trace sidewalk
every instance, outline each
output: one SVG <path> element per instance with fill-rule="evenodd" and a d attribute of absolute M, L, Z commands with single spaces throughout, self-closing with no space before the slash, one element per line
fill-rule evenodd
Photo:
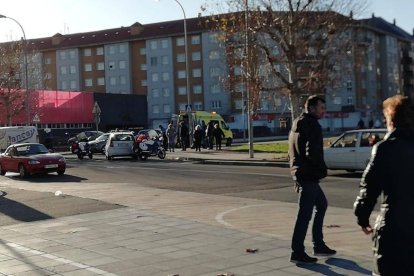
<path fill-rule="evenodd" d="M 329 207 L 325 223 L 325 239 L 329 245 L 338 250 L 338 255 L 333 258 L 320 258 L 317 265 L 298 266 L 289 262 L 291 233 L 296 212 L 297 204 L 225 196 L 193 193 L 150 188 L 138 185 L 141 180 L 134 180 L 129 183 L 41 183 L 37 185 L 5 177 L 1 182 L 2 186 L 54 193 L 57 189 L 68 195 L 84 197 L 121 205 L 125 208 L 42 221 L 17 224 L 0 228 L 0 275 L 164 275 L 196 276 L 236 275 L 370 275 L 371 253 L 370 239 L 359 230 L 350 209 Z M 183 152 L 167 153 L 167 158 L 178 158 L 194 160 L 203 156 L 203 160 L 257 162 L 278 162 L 272 156 L 256 154 L 253 161 L 246 154 L 208 151 L 199 153 L 188 151 Z M 258 249 L 257 253 L 248 253 L 245 249 Z M 306 245 L 310 253 L 310 234 Z"/>

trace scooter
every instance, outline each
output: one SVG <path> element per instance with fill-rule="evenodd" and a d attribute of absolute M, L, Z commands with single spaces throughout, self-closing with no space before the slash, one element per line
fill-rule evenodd
<path fill-rule="evenodd" d="M 90 160 L 91 159 L 93 158 L 93 154 L 91 150 L 90 151 L 90 146 L 88 142 L 80 142 L 78 147 L 77 152 L 78 159 L 82 160 L 85 157 L 83 156 L 88 156 Z"/>
<path fill-rule="evenodd" d="M 153 156 L 157 156 L 161 159 L 165 159 L 166 156 L 166 152 L 162 145 L 161 141 L 157 140 L 142 140 L 135 145 L 134 151 L 137 155 L 140 160 L 146 160 L 148 157 Z"/>

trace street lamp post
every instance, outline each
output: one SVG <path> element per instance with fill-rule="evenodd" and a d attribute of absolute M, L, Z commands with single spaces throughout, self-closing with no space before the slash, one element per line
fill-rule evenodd
<path fill-rule="evenodd" d="M 30 125 L 31 123 L 30 111 L 29 94 L 28 75 L 28 68 L 27 49 L 27 41 L 26 37 L 25 32 L 22 26 L 16 19 L 3 15 L 0 14 L 0 18 L 7 18 L 13 21 L 18 24 L 23 34 L 24 46 L 24 61 L 25 79 L 26 99 L 26 103 L 27 121 L 27 125 Z"/>
<path fill-rule="evenodd" d="M 191 93 L 190 89 L 189 68 L 188 47 L 187 33 L 186 14 L 184 9 L 181 3 L 177 0 L 172 0 L 174 1 L 179 5 L 182 11 L 183 15 L 184 36 L 185 58 L 186 79 L 187 100 L 187 106 L 186 111 L 188 116 L 189 130 L 190 146 L 192 143 L 193 137 L 192 135 L 193 129 L 191 111 L 191 100 L 190 93 Z M 154 0 L 158 2 L 160 1 L 158 0 Z"/>

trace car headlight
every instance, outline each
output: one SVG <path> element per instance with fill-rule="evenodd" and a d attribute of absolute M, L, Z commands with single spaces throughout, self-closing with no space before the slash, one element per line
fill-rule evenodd
<path fill-rule="evenodd" d="M 40 164 L 40 162 L 36 160 L 32 160 L 28 161 L 28 164 L 32 165 L 39 164 Z"/>
<path fill-rule="evenodd" d="M 63 157 L 61 158 L 57 161 L 65 163 L 65 158 Z"/>

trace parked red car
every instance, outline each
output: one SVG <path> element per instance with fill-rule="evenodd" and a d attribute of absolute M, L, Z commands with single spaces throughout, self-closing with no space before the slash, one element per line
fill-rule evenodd
<path fill-rule="evenodd" d="M 18 172 L 22 178 L 33 174 L 41 174 L 53 172 L 57 172 L 58 176 L 65 174 L 66 164 L 65 158 L 61 154 L 55 153 L 50 153 L 46 147 L 42 144 L 34 143 L 25 143 L 21 144 L 14 144 L 9 146 L 4 153 L 0 155 L 0 174 L 4 175 L 8 172 Z"/>

